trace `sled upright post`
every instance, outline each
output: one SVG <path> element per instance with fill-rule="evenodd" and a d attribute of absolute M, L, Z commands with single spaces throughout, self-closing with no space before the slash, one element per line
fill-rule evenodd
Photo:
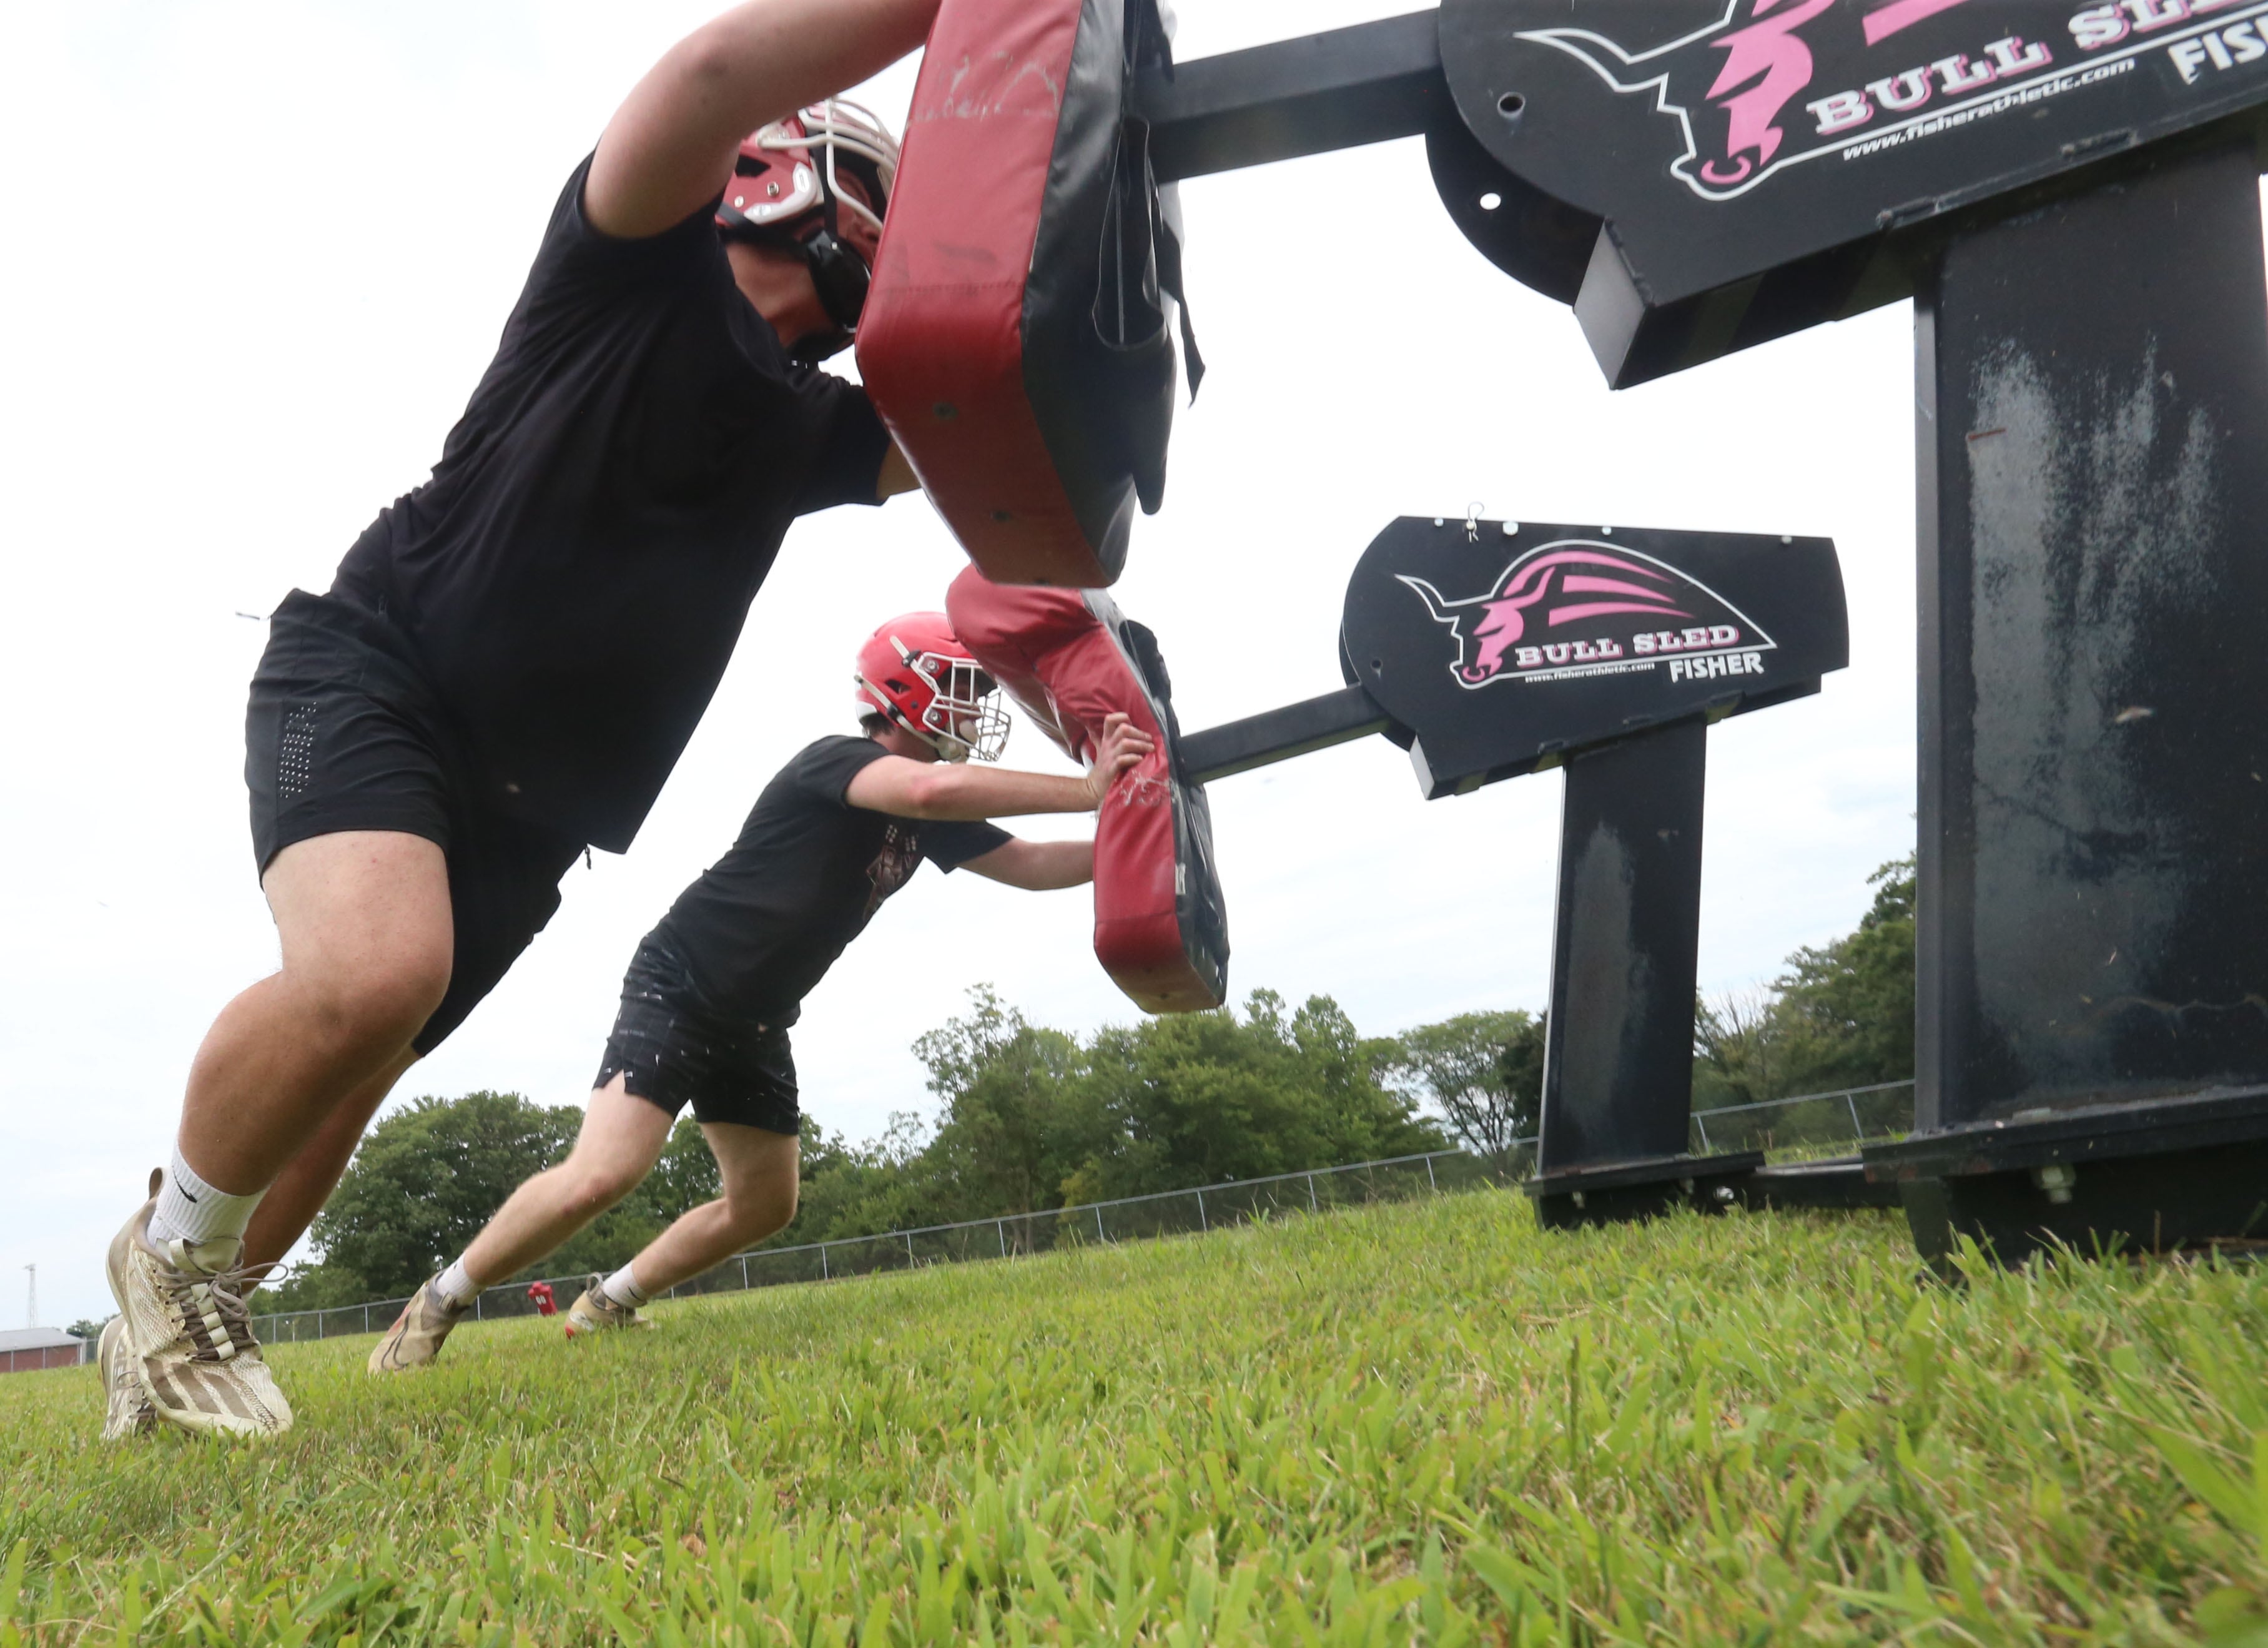
<path fill-rule="evenodd" d="M 2058 1240 L 2084 1254 L 2268 1237 L 2268 269 L 2264 269 L 2257 161 L 2248 140 L 2166 150 L 2094 188 L 1952 239 L 1917 300 L 1922 657 L 1917 1129 L 1911 1139 L 1868 1151 L 1870 1169 L 1898 1184 L 1922 1254 L 1943 1265 L 1967 1235 L 2007 1262 Z"/>
<path fill-rule="evenodd" d="M 1542 1223 L 1554 1227 L 1625 1220 L 1689 1202 L 1705 1210 L 1734 1200 L 1735 1184 L 1764 1164 L 1760 1151 L 1691 1158 L 1689 1150 L 1707 730 L 1698 719 L 1608 746 L 1567 762 L 1536 1176 L 1527 1186 Z"/>

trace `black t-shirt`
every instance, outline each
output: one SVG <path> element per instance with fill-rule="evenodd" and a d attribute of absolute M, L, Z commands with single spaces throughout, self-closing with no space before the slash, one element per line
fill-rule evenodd
<path fill-rule="evenodd" d="M 612 239 L 588 225 L 581 204 L 587 158 L 564 188 L 499 348 L 428 482 L 384 511 L 344 558 L 334 592 L 374 607 L 399 626 L 470 743 L 488 804 L 611 850 L 626 850 L 707 705 L 792 518 L 843 503 L 873 503 L 887 437 L 862 389 L 788 359 L 775 332 L 736 287 L 709 206 L 663 234 L 638 240 Z"/>
<path fill-rule="evenodd" d="M 732 850 L 682 894 L 655 931 L 678 950 L 709 1005 L 727 1015 L 780 1026 L 793 1023 L 798 1005 L 887 899 L 906 882 L 924 857 L 947 872 L 1013 839 L 990 822 L 914 820 L 853 806 L 843 798 L 854 776 L 888 753 L 869 738 L 842 736 L 820 739 L 787 764 L 763 791 Z"/>

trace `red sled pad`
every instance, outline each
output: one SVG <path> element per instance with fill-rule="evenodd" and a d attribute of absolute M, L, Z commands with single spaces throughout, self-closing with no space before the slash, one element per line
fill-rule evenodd
<path fill-rule="evenodd" d="M 1152 513 L 1160 506 L 1177 370 L 1166 302 L 1181 292 L 1179 243 L 1150 166 L 1147 126 L 1125 113 L 1136 68 L 1171 63 L 1155 0 L 943 0 L 924 59 L 857 346 L 863 383 L 895 440 L 972 561 L 997 582 L 1089 589 L 1114 583 L 1123 568 L 1135 505 Z M 1202 373 L 1183 313 L 1192 388 Z"/>
<path fill-rule="evenodd" d="M 1089 758 L 1108 714 L 1123 711 L 1156 742 L 1154 751 L 1116 782 L 1099 812 L 1095 841 L 1095 952 L 1112 980 L 1142 1009 L 1153 1013 L 1207 1011 L 1224 1004 L 1229 946 L 1205 792 L 1185 776 L 1167 675 L 1152 632 L 1123 616 L 1103 592 L 1003 586 L 971 567 L 951 585 L 946 603 L 954 634 L 1074 759 Z"/>

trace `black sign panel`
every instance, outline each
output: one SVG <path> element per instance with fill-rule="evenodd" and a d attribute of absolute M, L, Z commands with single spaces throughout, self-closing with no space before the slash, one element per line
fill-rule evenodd
<path fill-rule="evenodd" d="M 1847 622 L 1838 563 L 1830 541 L 1404 517 L 1388 527 L 1367 548 L 1350 583 L 1342 629 L 1342 665 L 1403 734 L 1429 798 L 1553 765 L 1565 754 L 1682 718 L 1729 715 L 1815 691 L 1822 675 L 1848 664 Z"/>
<path fill-rule="evenodd" d="M 1660 374 L 1815 320 L 1905 296 L 1911 287 L 1899 238 L 1922 239 L 1933 220 L 2182 131 L 2255 116 L 2268 101 L 2268 0 L 1446 0 L 1441 9 L 1442 60 L 1463 124 L 1493 167 L 1477 167 L 1462 132 L 1436 138 L 1435 171 L 1452 213 L 1484 249 L 1511 271 L 1565 296 L 1567 217 L 1602 221 L 1576 301 L 1594 347 L 1617 384 Z M 1543 224 L 1556 242 L 1523 256 L 1515 243 L 1531 232 L 1515 218 Z M 1492 187 L 1486 171 L 1501 168 L 1513 187 Z"/>

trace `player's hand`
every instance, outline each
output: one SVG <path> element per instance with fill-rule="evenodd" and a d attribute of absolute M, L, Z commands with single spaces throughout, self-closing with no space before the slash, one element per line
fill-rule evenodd
<path fill-rule="evenodd" d="M 1156 748 L 1151 736 L 1132 725 L 1129 715 L 1114 712 L 1106 717 L 1101 737 L 1086 779 L 1094 806 L 1100 806 L 1117 776 L 1138 764 Z"/>

